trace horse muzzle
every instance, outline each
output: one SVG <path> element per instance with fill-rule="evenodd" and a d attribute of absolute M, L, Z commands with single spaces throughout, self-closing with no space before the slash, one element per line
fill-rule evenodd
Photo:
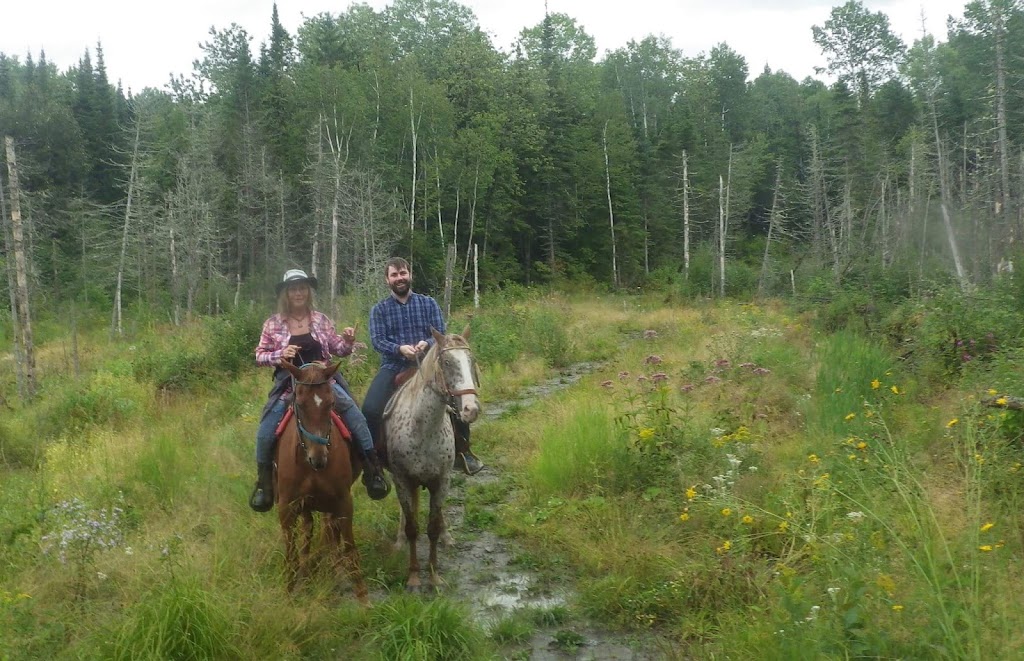
<path fill-rule="evenodd" d="M 464 395 L 461 397 L 459 413 L 461 420 L 466 423 L 473 423 L 478 417 L 480 413 L 480 406 L 479 401 L 476 395 Z"/>
<path fill-rule="evenodd" d="M 327 465 L 328 458 L 325 452 L 322 454 L 307 454 L 307 460 L 309 464 L 314 471 L 318 471 L 324 469 Z"/>

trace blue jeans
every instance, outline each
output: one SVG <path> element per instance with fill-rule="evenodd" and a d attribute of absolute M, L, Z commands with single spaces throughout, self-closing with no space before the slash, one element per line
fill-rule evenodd
<path fill-rule="evenodd" d="M 373 448 L 373 441 L 365 418 L 356 403 L 338 383 L 332 381 L 332 387 L 335 397 L 335 409 L 362 450 L 364 455 Z M 287 403 L 285 398 L 280 398 L 263 418 L 258 426 L 256 442 L 256 457 L 257 463 L 272 463 L 274 459 L 273 453 L 276 429 L 285 414 Z"/>

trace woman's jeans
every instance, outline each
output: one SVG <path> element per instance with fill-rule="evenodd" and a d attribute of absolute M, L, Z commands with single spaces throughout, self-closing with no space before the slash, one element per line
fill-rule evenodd
<path fill-rule="evenodd" d="M 364 455 L 373 449 L 373 441 L 365 418 L 359 408 L 345 390 L 336 382 L 331 381 L 335 399 L 334 408 L 339 414 L 348 429 L 361 448 Z M 275 432 L 287 409 L 287 398 L 281 397 L 260 422 L 257 432 L 256 447 L 256 459 L 258 464 L 271 464 L 274 459 Z"/>

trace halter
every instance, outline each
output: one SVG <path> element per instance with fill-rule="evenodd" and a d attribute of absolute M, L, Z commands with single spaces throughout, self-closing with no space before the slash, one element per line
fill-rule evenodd
<path fill-rule="evenodd" d="M 449 347 L 439 348 L 439 354 L 437 360 L 439 364 L 437 368 L 438 378 L 441 383 L 441 389 L 432 388 L 440 394 L 447 397 L 450 407 L 455 398 L 465 395 L 477 395 L 476 387 L 457 390 L 451 390 L 446 379 L 443 368 L 440 364 L 441 353 L 459 350 L 469 352 L 472 359 L 472 353 L 468 347 L 458 346 L 456 347 Z M 476 376 L 474 372 L 474 386 L 476 383 Z M 475 361 L 471 361 L 471 364 L 475 365 Z"/>
<path fill-rule="evenodd" d="M 293 396 L 292 403 L 293 414 L 298 429 L 300 433 L 300 443 L 303 449 L 305 449 L 305 441 L 308 440 L 329 448 L 331 446 L 329 425 L 326 437 L 320 436 L 312 432 L 305 428 L 301 421 L 297 404 L 297 398 Z M 322 385 L 329 383 L 330 379 L 326 379 L 314 382 L 310 381 L 299 381 L 292 375 L 293 393 L 295 385 L 316 386 Z M 308 363 L 301 366 L 303 368 L 311 363 Z"/>

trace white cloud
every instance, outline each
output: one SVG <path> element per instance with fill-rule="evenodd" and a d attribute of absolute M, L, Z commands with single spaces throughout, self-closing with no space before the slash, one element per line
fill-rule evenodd
<path fill-rule="evenodd" d="M 97 40 L 102 40 L 110 80 L 121 79 L 126 87 L 163 86 L 172 73 L 189 73 L 211 26 L 223 29 L 236 22 L 252 35 L 254 54 L 268 36 L 273 0 L 179 0 L 175 2 L 140 3 L 135 0 L 99 0 L 89 3 L 78 0 L 32 0 L 6 3 L 0 27 L 0 51 L 21 57 L 44 48 L 48 59 L 62 69 L 75 64 L 87 48 L 94 53 Z M 766 64 L 801 79 L 825 62 L 811 39 L 811 26 L 826 21 L 833 3 L 826 0 L 632 0 L 628 3 L 585 0 L 549 0 L 549 10 L 573 16 L 595 39 L 601 53 L 653 33 L 670 37 L 674 45 L 690 57 L 724 41 L 747 59 L 750 72 L 756 75 Z M 465 0 L 499 49 L 507 50 L 522 29 L 541 22 L 545 10 L 543 1 Z M 895 29 L 908 43 L 919 36 L 921 2 L 910 0 L 867 1 L 869 9 L 886 11 Z M 326 11 L 337 12 L 344 6 L 336 0 L 283 0 L 278 4 L 282 23 L 294 35 L 304 16 Z M 929 28 L 941 38 L 945 36 L 945 17 L 949 14 L 962 15 L 964 0 L 928 0 Z M 379 10 L 389 3 L 383 0 L 371 0 L 369 4 Z"/>

